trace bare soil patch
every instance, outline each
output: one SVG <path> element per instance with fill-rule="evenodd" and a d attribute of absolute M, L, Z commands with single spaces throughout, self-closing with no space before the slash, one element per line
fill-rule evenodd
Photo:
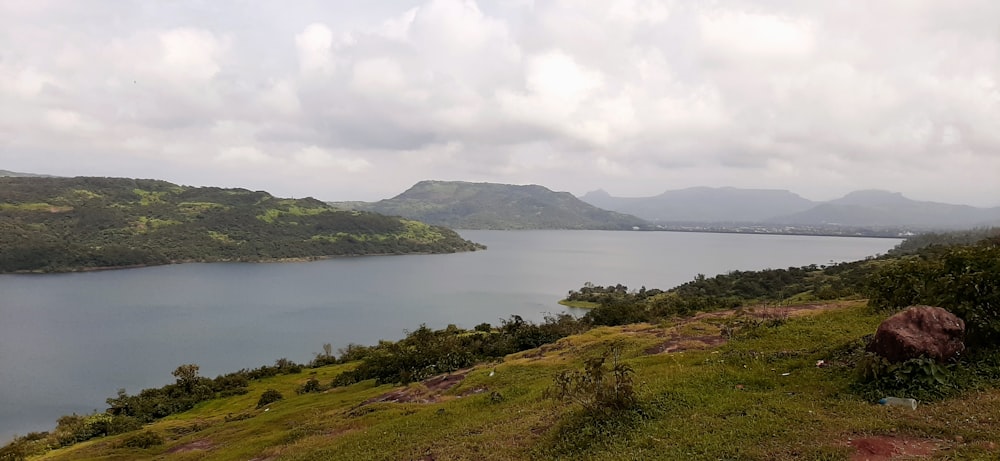
<path fill-rule="evenodd" d="M 940 442 L 935 440 L 892 436 L 874 436 L 862 438 L 852 439 L 847 443 L 856 450 L 851 456 L 851 461 L 880 461 L 894 459 L 916 459 L 929 458 L 940 446 Z"/>
<path fill-rule="evenodd" d="M 432 377 L 416 385 L 411 385 L 391 391 L 363 402 L 360 406 L 376 403 L 386 402 L 399 403 L 434 403 L 440 401 L 444 393 L 461 383 L 472 368 L 468 368 L 451 373 Z"/>
<path fill-rule="evenodd" d="M 200 439 L 188 443 L 171 448 L 165 453 L 169 454 L 184 453 L 199 450 L 209 450 L 217 446 L 210 439 Z"/>
<path fill-rule="evenodd" d="M 740 309 L 702 313 L 680 320 L 668 328 L 648 328 L 644 329 L 634 326 L 624 327 L 623 332 L 653 336 L 660 338 L 667 337 L 667 340 L 644 350 L 647 355 L 705 349 L 717 347 L 726 343 L 727 339 L 720 334 L 716 335 L 685 335 L 681 333 L 683 327 L 699 322 L 727 319 L 740 316 L 761 321 L 783 319 L 802 316 L 842 307 L 839 303 L 828 303 L 824 304 L 811 304 L 792 306 L 752 306 Z"/>

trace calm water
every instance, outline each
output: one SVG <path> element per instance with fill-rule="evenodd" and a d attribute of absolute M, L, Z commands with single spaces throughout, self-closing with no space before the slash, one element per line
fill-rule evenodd
<path fill-rule="evenodd" d="M 538 321 L 546 314 L 565 311 L 557 302 L 567 291 L 588 283 L 668 288 L 692 279 L 698 273 L 712 275 L 732 270 L 775 268 L 861 259 L 891 249 L 899 240 L 854 238 L 653 232 L 551 231 L 463 231 L 464 237 L 489 245 L 489 251 L 461 254 L 346 258 L 307 263 L 257 264 L 229 263 L 180 265 L 76 274 L 0 276 L 0 443 L 6 443 L 14 433 L 51 429 L 59 415 L 104 410 L 104 400 L 123 386 L 131 393 L 173 382 L 170 372 L 183 363 L 198 363 L 203 377 L 272 363 L 282 357 L 305 363 L 328 342 L 338 349 L 350 343 L 373 344 L 380 338 L 395 339 L 423 323 L 438 329 L 452 322 L 465 328 L 517 314 Z"/>

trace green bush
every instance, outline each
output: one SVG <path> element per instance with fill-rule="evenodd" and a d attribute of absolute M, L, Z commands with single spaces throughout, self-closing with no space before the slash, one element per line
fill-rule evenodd
<path fill-rule="evenodd" d="M 876 400 L 888 396 L 913 398 L 924 401 L 937 400 L 953 394 L 965 387 L 959 383 L 964 380 L 955 364 L 939 364 L 935 360 L 924 357 L 912 359 L 898 363 L 890 363 L 884 358 L 867 352 L 857 365 L 857 383 L 854 388 L 860 395 L 868 400 Z"/>
<path fill-rule="evenodd" d="M 269 389 L 263 392 L 257 403 L 257 408 L 263 407 L 272 403 L 283 399 L 283 395 L 275 389 Z"/>
<path fill-rule="evenodd" d="M 303 394 L 307 393 L 320 392 L 322 391 L 322 387 L 319 381 L 314 377 L 310 377 L 297 391 L 298 394 Z"/>

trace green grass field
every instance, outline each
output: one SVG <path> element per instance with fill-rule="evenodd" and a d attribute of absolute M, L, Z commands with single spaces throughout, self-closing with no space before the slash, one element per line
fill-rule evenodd
<path fill-rule="evenodd" d="M 252 382 L 249 394 L 204 402 L 192 410 L 160 420 L 144 428 L 162 436 L 164 444 L 145 449 L 120 447 L 129 434 L 102 438 L 49 452 L 39 460 L 125 460 L 148 459 L 207 460 L 439 460 L 606 459 L 719 460 L 845 459 L 878 443 L 894 445 L 897 453 L 913 453 L 933 459 L 998 459 L 1000 455 L 1000 392 L 994 389 L 972 391 L 941 402 L 921 403 L 916 410 L 880 406 L 850 393 L 853 371 L 850 357 L 864 336 L 872 333 L 883 317 L 868 311 L 860 300 L 775 312 L 713 313 L 671 323 L 603 327 L 460 372 L 447 381 L 431 380 L 406 386 L 375 386 L 372 381 L 297 396 L 296 389 L 313 376 L 325 386 L 352 364 L 329 366 Z M 638 384 L 639 404 L 632 409 L 603 418 L 589 417 L 577 407 L 542 397 L 559 371 L 582 368 L 583 360 L 600 355 L 615 343 L 620 346 Z M 257 409 L 257 399 L 267 389 L 279 390 L 285 399 Z"/>

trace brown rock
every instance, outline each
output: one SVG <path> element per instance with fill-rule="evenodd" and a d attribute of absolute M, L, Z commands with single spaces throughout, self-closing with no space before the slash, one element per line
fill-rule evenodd
<path fill-rule="evenodd" d="M 868 350 L 882 356 L 894 364 L 913 358 L 924 356 L 943 362 L 952 359 L 965 349 L 964 343 L 965 325 L 964 321 L 953 314 L 939 307 L 923 306 L 911 306 L 883 321 L 878 328 Z"/>

